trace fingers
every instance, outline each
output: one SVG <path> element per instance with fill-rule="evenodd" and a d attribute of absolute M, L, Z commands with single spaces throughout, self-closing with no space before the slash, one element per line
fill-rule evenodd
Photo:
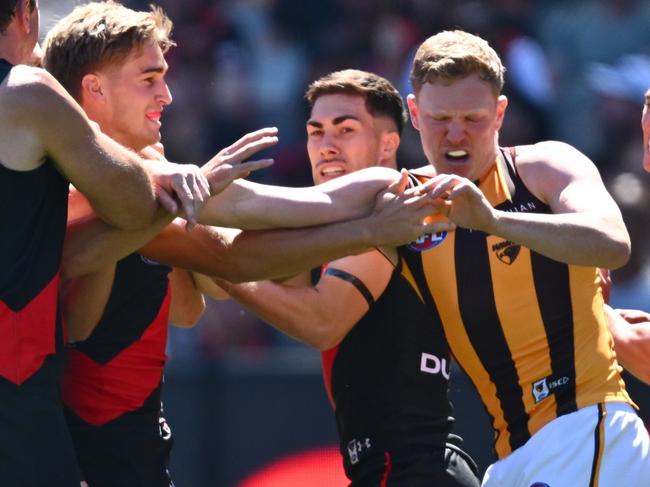
<path fill-rule="evenodd" d="M 277 144 L 279 139 L 273 136 L 268 136 L 253 141 L 239 148 L 230 154 L 227 158 L 227 162 L 231 164 L 235 164 L 245 160 L 252 156 L 254 154 L 262 150 L 273 146 Z"/>
<path fill-rule="evenodd" d="M 256 131 L 248 133 L 243 136 L 234 143 L 225 149 L 228 154 L 232 154 L 238 151 L 245 146 L 265 137 L 270 137 L 268 138 L 276 137 L 278 133 L 278 129 L 275 127 L 266 127 Z"/>
<path fill-rule="evenodd" d="M 239 165 L 234 168 L 239 174 L 234 179 L 238 178 L 245 177 L 252 172 L 262 169 L 268 168 L 274 164 L 274 159 L 261 159 L 263 160 L 250 161 L 243 163 Z"/>
<path fill-rule="evenodd" d="M 156 189 L 156 193 L 157 199 L 160 204 L 165 210 L 174 215 L 178 213 L 178 206 L 176 202 L 172 196 L 162 187 L 158 186 Z"/>
<path fill-rule="evenodd" d="M 400 177 L 395 181 L 388 186 L 385 191 L 394 194 L 403 193 L 408 186 L 408 172 L 405 168 L 400 171 Z"/>
<path fill-rule="evenodd" d="M 196 224 L 198 210 L 195 204 L 194 196 L 185 178 L 172 178 L 172 187 L 180 203 L 182 209 L 186 217 L 186 220 L 192 225 Z"/>

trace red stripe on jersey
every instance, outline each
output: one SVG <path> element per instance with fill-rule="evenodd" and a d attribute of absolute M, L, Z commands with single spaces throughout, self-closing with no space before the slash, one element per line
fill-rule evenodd
<path fill-rule="evenodd" d="M 15 384 L 20 385 L 40 369 L 46 357 L 56 352 L 56 329 L 58 298 L 59 275 L 58 271 L 50 282 L 42 289 L 40 293 L 18 312 L 11 310 L 4 302 L 0 301 L 0 357 L 0 375 Z"/>
<path fill-rule="evenodd" d="M 81 418 L 89 424 L 100 426 L 126 413 L 141 407 L 152 392 L 160 383 L 166 358 L 165 352 L 167 337 L 170 296 L 170 287 L 167 292 L 158 314 L 139 339 L 103 366 L 78 350 L 70 349 L 65 369 L 63 385 L 63 402 Z"/>
<path fill-rule="evenodd" d="M 340 345 L 336 345 L 336 346 L 328 350 L 321 352 L 321 360 L 323 372 L 323 377 L 326 390 L 329 399 L 334 409 L 336 409 L 336 405 L 333 397 L 332 388 L 332 372 L 333 364 L 337 354 Z"/>
<path fill-rule="evenodd" d="M 386 487 L 387 485 L 388 477 L 392 469 L 391 457 L 389 452 L 385 452 L 385 457 L 384 472 L 381 480 L 380 487 Z"/>

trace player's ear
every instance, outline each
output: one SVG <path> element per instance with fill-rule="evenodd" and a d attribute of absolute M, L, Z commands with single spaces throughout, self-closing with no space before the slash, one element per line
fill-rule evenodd
<path fill-rule="evenodd" d="M 100 77 L 96 74 L 91 73 L 84 75 L 81 81 L 81 95 L 80 99 L 88 101 L 92 100 L 96 103 L 102 103 L 104 100 L 104 94 Z"/>
<path fill-rule="evenodd" d="M 30 8 L 30 4 L 29 0 L 20 0 L 16 6 L 15 17 L 18 20 L 20 28 L 26 33 L 29 34 L 31 31 L 31 16 L 34 12 Z"/>
<path fill-rule="evenodd" d="M 380 165 L 391 167 L 396 158 L 396 153 L 400 143 L 400 136 L 395 130 L 391 130 L 389 131 L 384 131 L 381 136 L 380 157 Z"/>
<path fill-rule="evenodd" d="M 506 109 L 508 105 L 508 98 L 504 95 L 500 95 L 497 100 L 497 110 L 496 108 L 498 128 L 500 129 L 502 125 Z"/>
<path fill-rule="evenodd" d="M 415 129 L 419 131 L 418 108 L 416 98 L 414 94 L 409 94 L 407 97 L 407 104 L 409 112 L 409 116 L 412 124 Z"/>

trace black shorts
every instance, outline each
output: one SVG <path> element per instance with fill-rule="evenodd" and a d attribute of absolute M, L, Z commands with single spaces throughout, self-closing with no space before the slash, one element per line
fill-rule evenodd
<path fill-rule="evenodd" d="M 76 450 L 84 480 L 93 487 L 174 487 L 168 471 L 169 456 L 173 441 L 171 432 L 160 412 L 142 409 L 127 413 L 101 427 L 88 424 L 66 407 L 65 413 Z"/>
<path fill-rule="evenodd" d="M 388 472 L 383 471 L 379 474 L 367 475 L 360 479 L 353 480 L 349 487 L 379 487 L 380 485 L 388 487 L 479 487 L 478 470 L 476 465 L 471 456 L 461 449 L 462 439 L 451 434 L 444 450 L 440 448 L 425 450 L 415 449 L 408 452 L 400 458 L 396 454 L 391 460 L 391 464 Z"/>
<path fill-rule="evenodd" d="M 57 357 L 51 356 L 46 359 L 41 369 L 20 386 L 18 386 L 0 377 L 0 484 L 4 487 L 79 487 L 81 479 L 70 435 L 64 417 L 58 382 L 60 367 Z"/>

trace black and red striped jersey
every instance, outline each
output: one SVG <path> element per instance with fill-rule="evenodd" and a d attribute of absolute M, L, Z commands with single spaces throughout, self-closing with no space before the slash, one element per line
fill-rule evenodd
<path fill-rule="evenodd" d="M 440 323 L 428 310 L 418 292 L 403 275 L 399 266 L 394 271 L 384 292 L 376 302 L 371 303 L 368 311 L 335 348 L 321 353 L 326 389 L 334 407 L 345 469 L 349 478 L 361 485 L 369 478 L 380 478 L 389 464 L 394 469 L 399 469 L 400 462 L 413 460 L 409 455 L 438 448 L 444 450 L 447 437 L 452 424 L 451 407 L 447 396 L 450 365 L 448 346 Z"/>
<path fill-rule="evenodd" d="M 16 384 L 21 384 L 39 370 L 47 356 L 57 352 L 57 328 L 60 324 L 60 312 L 58 306 L 58 292 L 59 272 L 67 215 L 68 182 L 56 169 L 52 161 L 47 158 L 38 168 L 28 171 L 14 171 L 0 163 L 0 218 L 2 229 L 0 240 L 0 255 L 2 272 L 0 272 L 0 376 Z M 0 59 L 0 84 L 13 66 Z"/>
<path fill-rule="evenodd" d="M 63 383 L 63 402 L 78 416 L 89 424 L 102 425 L 128 412 L 143 407 L 145 402 L 158 410 L 161 402 L 150 398 L 153 391 L 159 390 L 166 358 L 165 351 L 167 338 L 170 292 L 168 275 L 171 268 L 157 263 L 135 253 L 118 262 L 112 290 L 103 315 L 89 338 L 71 347 L 68 351 Z"/>
<path fill-rule="evenodd" d="M 607 328 L 597 268 L 565 264 L 543 256 L 523 246 L 480 231 L 459 228 L 454 231 L 399 248 L 405 262 L 404 268 L 414 280 L 433 314 L 441 319 L 452 354 L 471 379 L 490 415 L 495 433 L 495 451 L 502 458 L 521 446 L 537 431 L 553 419 L 588 405 L 609 401 L 630 402 L 615 357 L 612 340 Z M 550 208 L 531 193 L 518 175 L 514 151 L 503 149 L 491 171 L 477 184 L 491 204 L 498 210 L 513 212 L 551 213 Z M 423 181 L 428 178 L 416 175 L 417 180 Z"/>

